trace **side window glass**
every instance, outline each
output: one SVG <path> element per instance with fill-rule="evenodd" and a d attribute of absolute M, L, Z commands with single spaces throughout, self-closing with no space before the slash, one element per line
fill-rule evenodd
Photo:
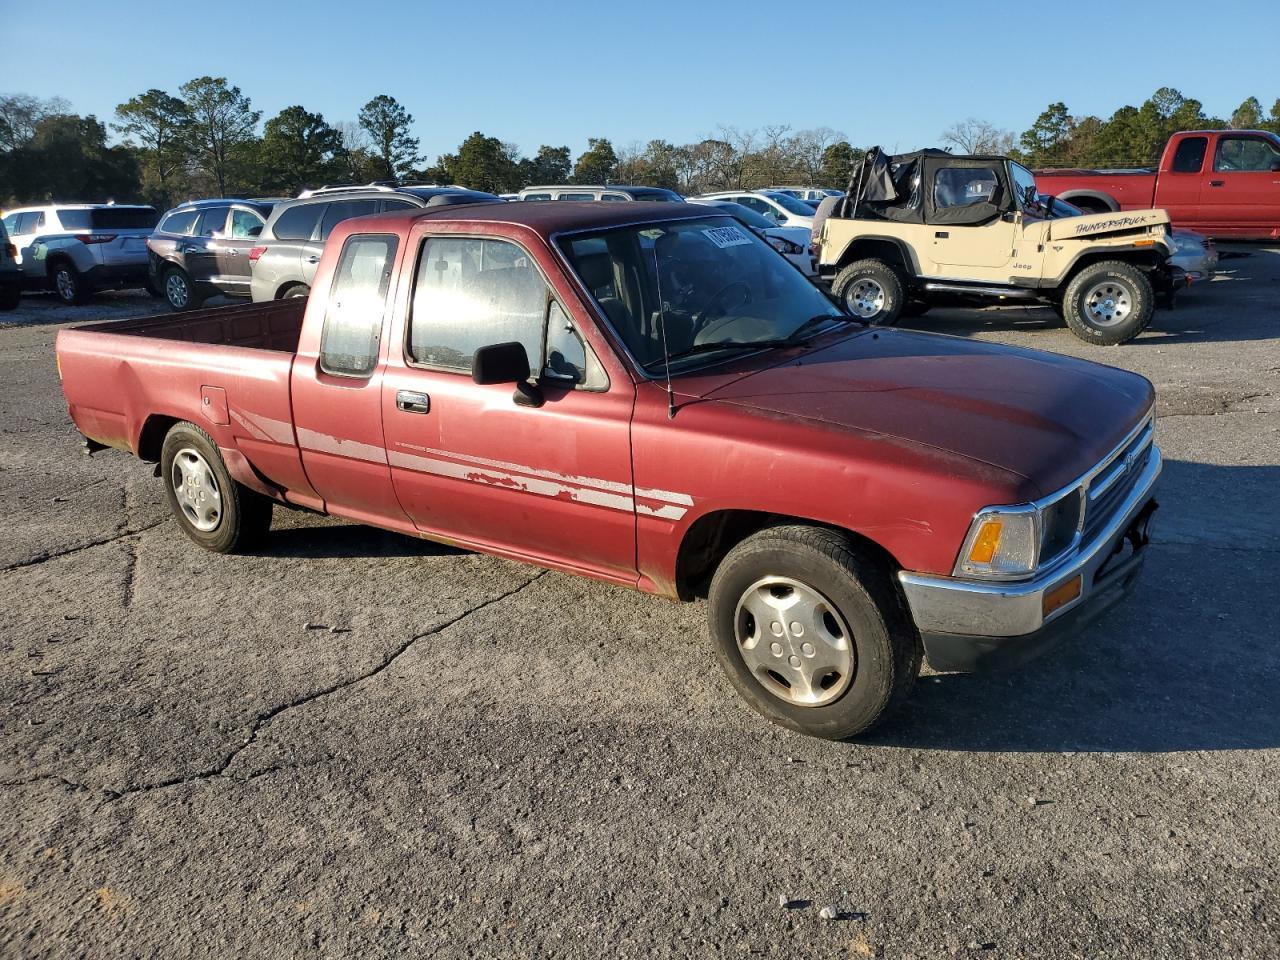
<path fill-rule="evenodd" d="M 275 222 L 272 232 L 275 238 L 280 240 L 301 241 L 310 240 L 325 204 L 319 203 L 305 203 L 285 209 Z"/>
<path fill-rule="evenodd" d="M 394 211 L 412 208 L 416 205 L 406 200 L 398 199 L 389 199 L 382 201 L 382 211 Z"/>
<path fill-rule="evenodd" d="M 324 372 L 341 376 L 368 377 L 377 365 L 379 343 L 397 238 L 386 235 L 354 235 L 345 241 L 330 289 L 320 348 L 320 366 Z"/>
<path fill-rule="evenodd" d="M 1219 141 L 1214 164 L 1215 171 L 1230 172 L 1230 171 L 1251 172 L 1270 171 L 1273 163 L 1280 158 L 1280 152 L 1276 151 L 1269 143 L 1260 139 L 1247 137 L 1223 137 Z"/>
<path fill-rule="evenodd" d="M 532 193 L 521 198 L 527 201 L 550 200 L 552 195 L 549 193 Z"/>
<path fill-rule="evenodd" d="M 1182 140 L 1178 145 L 1172 165 L 1172 171 L 1180 173 L 1200 173 L 1207 149 L 1207 137 L 1189 137 Z"/>
<path fill-rule="evenodd" d="M 43 215 L 38 212 L 31 212 L 22 215 L 19 222 L 19 228 L 16 232 L 23 234 L 31 234 L 39 230 L 42 225 Z"/>
<path fill-rule="evenodd" d="M 966 206 L 991 200 L 997 182 L 995 173 L 989 169 L 979 168 L 947 167 L 938 170 L 935 176 L 934 188 L 935 206 L 939 208 L 959 206 Z"/>
<path fill-rule="evenodd" d="M 230 238 L 235 239 L 250 239 L 259 237 L 265 222 L 254 212 L 238 209 L 233 209 L 230 222 Z"/>
<path fill-rule="evenodd" d="M 197 231 L 198 236 L 209 238 L 221 233 L 225 228 L 227 216 L 227 207 L 214 207 L 207 209 L 202 213 Z"/>
<path fill-rule="evenodd" d="M 328 205 L 324 213 L 321 223 L 320 240 L 327 239 L 334 226 L 347 219 L 376 212 L 378 202 L 375 198 L 367 200 L 355 200 L 337 201 Z"/>
<path fill-rule="evenodd" d="M 6 232 L 10 235 L 16 234 L 19 215 L 17 214 L 12 214 L 3 218 L 3 224 Z"/>
<path fill-rule="evenodd" d="M 543 325 L 549 294 L 542 276 L 522 247 L 502 240 L 435 237 L 425 241 L 419 261 L 411 313 L 409 351 L 413 361 L 468 373 L 476 348 L 516 340 L 524 345 L 533 371 L 542 366 Z"/>
<path fill-rule="evenodd" d="M 166 218 L 160 228 L 160 231 L 180 235 L 185 235 L 189 234 L 199 214 L 199 210 L 186 210 L 171 214 Z"/>

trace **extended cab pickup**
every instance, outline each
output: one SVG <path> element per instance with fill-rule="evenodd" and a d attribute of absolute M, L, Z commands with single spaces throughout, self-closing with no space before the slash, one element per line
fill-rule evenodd
<path fill-rule="evenodd" d="M 329 238 L 310 297 L 73 328 L 58 334 L 57 358 L 70 414 L 91 449 L 109 445 L 156 463 L 178 525 L 193 541 L 212 550 L 232 552 L 267 532 L 273 506 L 295 506 L 682 599 L 707 596 L 712 647 L 738 691 L 763 715 L 811 735 L 846 738 L 867 728 L 908 694 L 925 651 L 939 669 L 966 669 L 1019 657 L 1076 629 L 1128 590 L 1142 564 L 1161 457 L 1152 439 L 1152 388 L 1143 377 L 1078 360 L 958 339 L 868 327 L 843 313 L 763 240 L 706 207 L 686 204 L 479 204 L 346 220 Z"/>
<path fill-rule="evenodd" d="M 1111 170 L 1040 170 L 1035 173 L 1038 191 L 1066 200 L 1090 214 L 1153 208 L 1166 209 L 1173 224 L 1211 236 L 1251 239 L 1280 239 L 1280 136 L 1266 131 L 1226 130 L 1177 132 L 1169 139 L 1157 169 Z"/>

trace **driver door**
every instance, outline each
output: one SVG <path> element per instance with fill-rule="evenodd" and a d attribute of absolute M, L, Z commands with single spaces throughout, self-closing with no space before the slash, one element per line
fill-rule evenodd
<path fill-rule="evenodd" d="M 571 289 L 556 290 L 528 250 L 507 239 L 433 235 L 420 242 L 402 354 L 389 363 L 383 387 L 383 424 L 396 496 L 417 527 L 427 535 L 530 558 L 633 585 L 636 579 L 635 514 L 629 431 L 635 391 L 630 381 L 607 376 L 570 312 L 581 304 Z M 514 341 L 523 344 L 544 401 L 539 407 L 516 403 L 513 384 L 478 385 L 471 378 L 472 355 L 479 347 Z"/>
<path fill-rule="evenodd" d="M 931 224 L 933 260 L 944 267 L 971 268 L 979 272 L 972 274 L 973 279 L 1007 279 L 1007 267 L 1012 258 L 1019 227 L 1013 218 L 998 216 L 979 225 L 949 222 Z M 1001 190 L 997 172 L 990 167 L 944 166 L 934 170 L 932 186 L 933 213 L 930 219 L 945 219 L 951 216 L 962 217 L 965 209 L 990 202 Z M 956 271 L 947 269 L 947 276 L 957 276 Z"/>

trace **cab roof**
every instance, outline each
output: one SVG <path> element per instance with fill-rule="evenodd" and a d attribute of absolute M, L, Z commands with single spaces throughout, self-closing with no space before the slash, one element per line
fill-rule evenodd
<path fill-rule="evenodd" d="M 591 201 L 498 201 L 423 208 L 368 215 L 344 223 L 359 223 L 358 232 L 381 229 L 391 232 L 403 232 L 407 221 L 427 220 L 452 223 L 484 223 L 509 224 L 526 228 L 546 238 L 560 232 L 607 228 L 633 224 L 723 216 L 709 210 L 705 205 L 680 202 L 648 202 L 641 204 L 614 204 Z"/>

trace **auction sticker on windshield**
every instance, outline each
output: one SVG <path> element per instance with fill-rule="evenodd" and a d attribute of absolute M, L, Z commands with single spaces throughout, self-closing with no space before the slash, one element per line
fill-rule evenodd
<path fill-rule="evenodd" d="M 703 234 L 719 248 L 748 244 L 752 241 L 735 226 L 724 226 L 702 230 Z"/>

